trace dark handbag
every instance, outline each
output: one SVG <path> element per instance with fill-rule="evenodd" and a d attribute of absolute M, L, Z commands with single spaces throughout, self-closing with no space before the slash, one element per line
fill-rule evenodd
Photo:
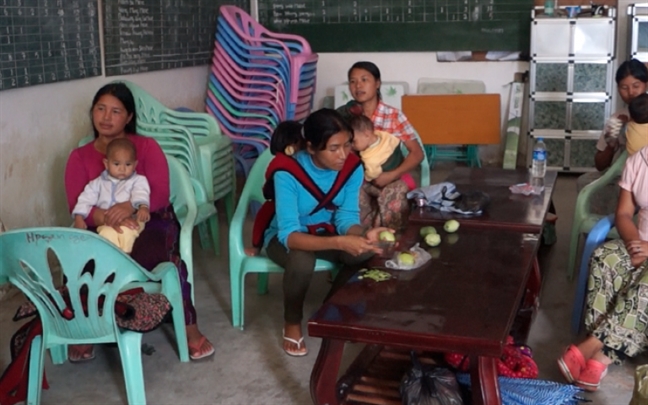
<path fill-rule="evenodd" d="M 422 366 L 422 365 L 413 351 L 411 355 L 413 366 L 402 379 L 400 387 L 400 391 L 403 405 L 463 405 L 461 391 L 456 379 L 455 374 L 448 369 L 443 367 L 433 366 Z"/>

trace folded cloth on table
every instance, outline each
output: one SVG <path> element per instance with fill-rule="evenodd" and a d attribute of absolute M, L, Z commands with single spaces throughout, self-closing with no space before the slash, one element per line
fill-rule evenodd
<path fill-rule="evenodd" d="M 410 191 L 406 196 L 410 199 L 425 199 L 426 205 L 432 207 L 444 212 L 453 212 L 465 215 L 481 215 L 483 211 L 490 202 L 490 198 L 487 194 L 480 191 L 472 191 L 462 194 L 457 191 L 455 184 L 448 182 L 442 182 Z"/>
<path fill-rule="evenodd" d="M 441 182 L 443 183 L 433 184 L 428 186 L 415 189 L 407 193 L 407 199 L 423 199 L 426 201 L 426 205 L 434 207 L 438 209 L 445 206 L 445 207 L 454 205 L 455 201 L 460 198 L 461 194 L 456 190 L 456 186 L 452 183 L 448 182 Z"/>

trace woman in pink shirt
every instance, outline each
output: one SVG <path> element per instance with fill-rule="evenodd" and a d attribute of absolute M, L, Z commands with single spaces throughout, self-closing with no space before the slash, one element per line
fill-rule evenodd
<path fill-rule="evenodd" d="M 609 364 L 619 363 L 626 357 L 633 357 L 648 349 L 648 146 L 628 158 L 619 185 L 621 189 L 616 214 L 615 225 L 622 239 L 606 242 L 596 249 L 591 257 L 585 322 L 590 335 L 578 345 L 570 345 L 558 362 L 560 369 L 567 380 L 591 391 L 596 390 L 605 374 Z M 633 218 L 638 209 L 638 226 L 633 222 Z"/>
<path fill-rule="evenodd" d="M 73 209 L 79 196 L 88 182 L 100 175 L 104 168 L 103 161 L 108 143 L 114 139 L 128 137 L 135 146 L 138 158 L 137 173 L 146 177 L 150 185 L 150 206 L 151 218 L 146 227 L 136 241 L 131 254 L 132 258 L 145 268 L 151 270 L 161 262 L 170 261 L 176 264 L 180 276 L 190 357 L 195 360 L 214 354 L 214 348 L 198 329 L 196 321 L 196 312 L 191 299 L 191 286 L 187 281 L 187 270 L 179 255 L 179 224 L 169 200 L 170 196 L 168 166 L 164 153 L 155 140 L 135 134 L 136 125 L 135 103 L 132 93 L 124 83 L 111 83 L 101 88 L 94 97 L 91 110 L 91 116 L 95 137 L 94 141 L 72 151 L 68 160 L 65 173 L 65 185 L 69 210 Z M 139 226 L 133 216 L 134 210 L 130 202 L 124 202 L 107 209 L 93 208 L 85 220 L 88 228 L 92 230 L 101 225 L 113 226 L 120 233 L 120 226 L 126 226 L 135 229 Z M 92 346 L 71 346 L 69 356 L 71 361 L 79 361 L 88 360 L 94 357 Z"/>

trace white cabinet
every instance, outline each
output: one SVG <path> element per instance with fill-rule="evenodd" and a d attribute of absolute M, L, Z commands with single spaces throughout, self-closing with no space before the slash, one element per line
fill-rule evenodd
<path fill-rule="evenodd" d="M 533 147 L 536 138 L 543 137 L 548 149 L 548 168 L 555 170 L 581 172 L 594 170 L 594 159 L 596 142 L 607 118 L 611 113 L 611 104 L 613 91 L 613 75 L 615 52 L 615 8 L 606 8 L 605 15 L 593 17 L 586 9 L 576 18 L 557 17 L 548 18 L 542 14 L 542 8 L 537 8 L 532 12 L 531 39 L 529 126 L 529 150 Z M 529 163 L 532 154 L 528 151 Z"/>
<path fill-rule="evenodd" d="M 631 58 L 636 58 L 648 64 L 648 3 L 643 4 L 635 4 L 628 7 L 629 25 L 629 35 L 628 39 L 629 47 L 629 54 Z"/>

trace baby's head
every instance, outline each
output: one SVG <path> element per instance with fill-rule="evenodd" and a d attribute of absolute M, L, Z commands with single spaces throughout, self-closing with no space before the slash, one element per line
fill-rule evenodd
<path fill-rule="evenodd" d="M 648 124 L 648 93 L 643 93 L 632 100 L 629 104 L 629 111 L 631 119 L 635 122 L 639 124 Z"/>
<path fill-rule="evenodd" d="M 285 121 L 280 123 L 273 132 L 270 143 L 270 151 L 274 156 L 278 153 L 283 153 L 290 156 L 304 148 L 305 141 L 302 132 L 303 125 L 296 121 Z"/>
<path fill-rule="evenodd" d="M 106 153 L 106 157 L 103 161 L 106 169 L 111 176 L 120 180 L 130 177 L 133 173 L 136 167 L 137 163 L 136 149 L 133 143 L 127 138 L 118 138 L 111 141 L 107 146 Z"/>
<path fill-rule="evenodd" d="M 363 115 L 355 115 L 348 121 L 354 132 L 353 143 L 353 149 L 360 152 L 365 150 L 375 141 L 374 128 L 372 121 L 367 117 Z"/>

